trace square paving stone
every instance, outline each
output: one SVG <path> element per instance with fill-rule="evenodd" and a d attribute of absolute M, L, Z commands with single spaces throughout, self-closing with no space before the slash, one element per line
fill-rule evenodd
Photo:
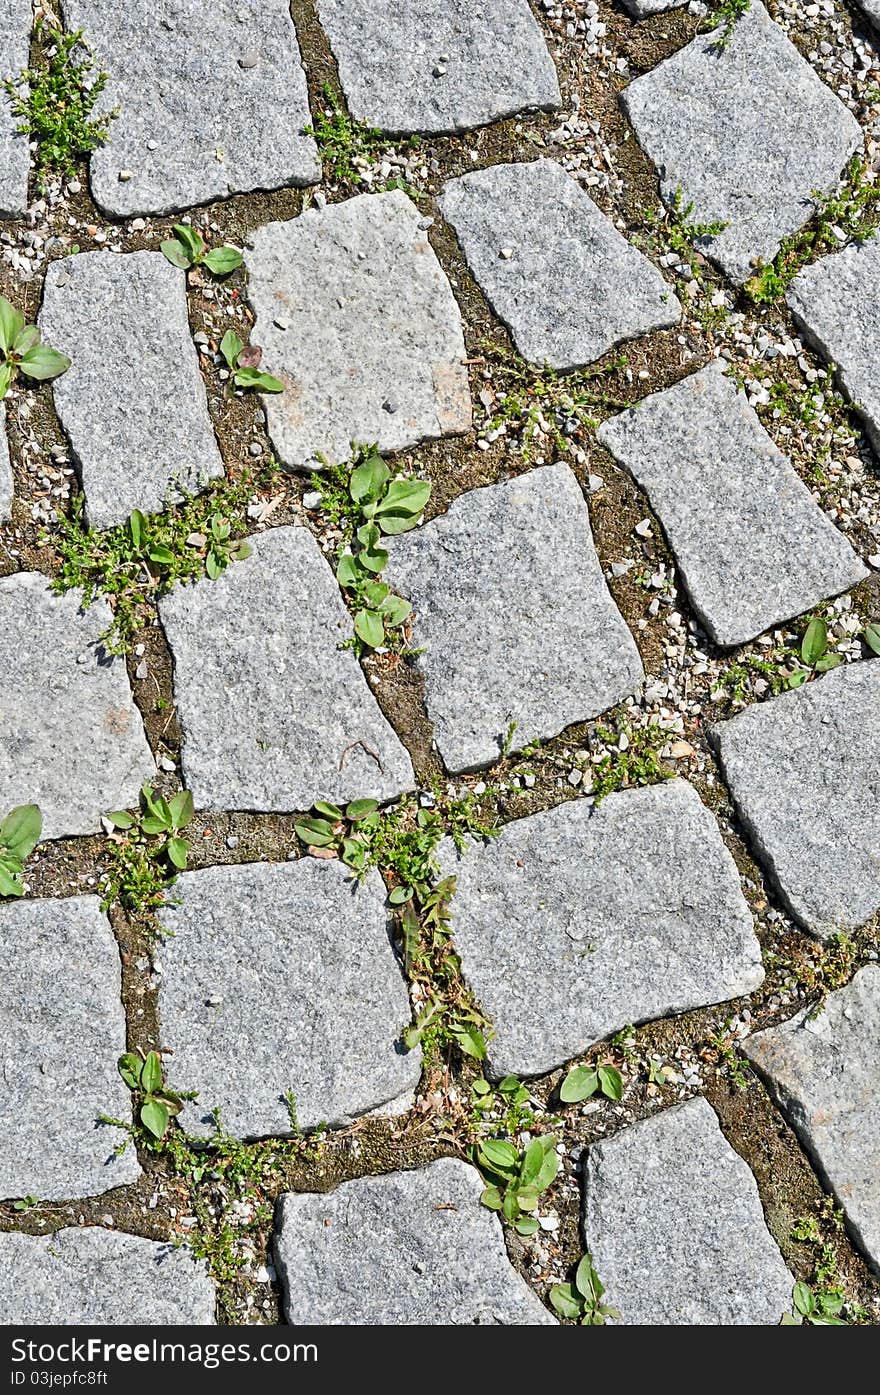
<path fill-rule="evenodd" d="M 155 774 L 155 767 L 144 733 L 141 717 L 133 702 L 124 658 L 108 656 L 100 641 L 113 622 L 109 606 L 101 599 L 82 611 L 80 592 L 52 593 L 47 578 L 39 573 L 17 573 L 0 580 L 0 810 L 3 814 L 16 805 L 37 802 L 43 814 L 43 837 L 49 839 L 97 832 L 101 815 L 109 810 L 136 806 L 142 782 Z"/>
<path fill-rule="evenodd" d="M 189 1249 L 99 1227 L 66 1228 L 47 1235 L 38 1236 L 0 1232 L 0 1302 L 6 1323 L 26 1325 L 213 1325 L 216 1296 L 204 1262 L 195 1259 Z"/>
<path fill-rule="evenodd" d="M 129 0 L 113 5 L 104 0 L 62 0 L 67 29 L 84 29 L 102 67 L 111 74 L 100 109 L 120 108 L 106 143 L 91 156 L 91 188 L 98 206 L 115 217 L 168 213 L 239 193 L 319 182 L 322 172 L 314 140 L 303 133 L 310 120 L 306 81 L 288 0 Z"/>
<path fill-rule="evenodd" d="M 424 440 L 464 432 L 471 426 L 471 407 L 460 313 L 448 282 L 428 240 L 419 211 L 404 193 L 397 191 L 358 196 L 320 210 L 310 209 L 294 220 L 268 224 L 254 233 L 252 249 L 245 254 L 249 272 L 248 294 L 256 316 L 253 339 L 263 347 L 262 367 L 286 384 L 284 393 L 263 396 L 269 432 L 280 460 L 291 467 L 320 467 L 319 455 L 334 462 L 350 458 L 352 442 L 377 442 L 380 450 L 399 450 Z"/>
<path fill-rule="evenodd" d="M 476 6 L 469 0 L 318 0 L 318 16 L 329 38 L 348 105 L 353 117 L 390 133 L 452 133 L 480 126 L 529 108 L 555 109 L 562 105 L 555 66 L 526 0 L 491 0 Z"/>
<path fill-rule="evenodd" d="M 509 1262 L 498 1217 L 479 1203 L 484 1184 L 477 1171 L 458 1159 L 443 1158 L 423 1168 L 347 1181 L 328 1194 L 288 1193 L 280 1197 L 274 1246 L 287 1321 L 292 1324 L 351 1325 L 552 1325 L 555 1320 Z"/>
<path fill-rule="evenodd" d="M 192 494 L 225 472 L 208 413 L 206 393 L 189 327 L 184 272 L 172 266 L 160 252 L 139 251 L 131 253 L 93 252 L 54 261 L 47 274 L 39 322 L 44 340 L 73 359 L 70 369 L 52 383 L 55 405 L 80 467 L 89 524 L 100 529 L 124 522 L 134 508 L 153 513 L 180 496 L 180 487 Z"/>
<path fill-rule="evenodd" d="M 611 1138 L 592 1145 L 586 1153 L 583 1224 L 585 1243 L 606 1291 L 604 1301 L 618 1308 L 623 1323 L 649 1325 L 777 1325 L 791 1306 L 794 1280 L 766 1226 L 756 1182 L 745 1161 L 727 1144 L 711 1106 L 700 1097 L 624 1128 Z"/>
<path fill-rule="evenodd" d="M 813 192 L 831 193 L 848 159 L 863 143 L 862 131 L 854 116 L 828 88 L 758 1 L 752 0 L 747 12 L 737 19 L 727 46 L 720 49 L 717 29 L 698 35 L 691 43 L 628 86 L 620 96 L 641 145 L 659 170 L 663 198 L 671 204 L 680 188 L 684 205 L 693 204 L 688 221 L 727 224 L 723 230 L 698 242 L 737 285 L 753 274 L 756 262 L 771 263 L 783 238 L 806 224 L 814 210 Z"/>
<path fill-rule="evenodd" d="M 284 1092 L 293 1089 L 298 1126 L 342 1125 L 366 1113 L 397 1103 L 417 1086 L 421 1068 L 420 1052 L 405 1052 L 400 1037 L 411 1016 L 407 990 L 389 938 L 384 884 L 375 870 L 360 884 L 341 862 L 303 858 L 296 862 L 216 867 L 182 875 L 175 886 L 175 899 L 158 913 L 167 938 L 159 951 L 159 1015 L 163 1040 L 174 1050 L 169 1074 L 179 1090 L 198 1090 L 198 1102 L 186 1104 L 181 1119 L 188 1132 L 207 1135 L 215 1131 L 210 1111 L 219 1106 L 224 1127 L 240 1138 L 291 1134 L 293 1128 Z"/>
<path fill-rule="evenodd" d="M 13 496 L 13 479 L 6 432 L 6 417 L 4 404 L 0 402 L 0 522 L 8 521 L 11 516 Z"/>
<path fill-rule="evenodd" d="M 183 733 L 182 765 L 198 808 L 283 812 L 307 810 L 317 798 L 337 802 L 365 796 L 385 801 L 414 786 L 411 758 L 379 708 L 352 650 L 340 648 L 354 632 L 332 571 L 311 534 L 303 527 L 275 528 L 253 539 L 253 556 L 231 566 L 220 578 L 178 588 L 160 601 L 160 613 L 174 660 L 174 693 Z"/>
<path fill-rule="evenodd" d="M 444 217 L 452 224 L 474 276 L 497 313 L 510 330 L 521 354 L 530 361 L 563 370 L 592 362 L 623 341 L 679 323 L 682 306 L 658 270 L 627 241 L 567 172 L 550 160 L 539 160 L 525 164 L 500 164 L 462 176 L 446 185 L 440 204 Z"/>
<path fill-rule="evenodd" d="M 117 1072 L 117 1059 L 126 1049 L 126 1023 L 122 1004 L 119 951 L 97 896 L 11 901 L 0 904 L 0 1046 L 4 1089 L 0 1112 L 0 1199 L 34 1196 L 49 1201 L 93 1195 L 136 1181 L 141 1173 L 133 1147 L 118 1158 L 113 1155 L 120 1133 L 98 1123 L 100 1114 L 131 1118 L 131 1095 Z"/>
<path fill-rule="evenodd" d="M 505 825 L 498 838 L 458 856 L 450 840 L 441 845 L 442 868 L 458 882 L 451 907 L 453 936 L 466 978 L 495 1027 L 488 1053 L 493 1075 L 536 1076 L 550 1071 L 622 1026 L 729 1000 L 758 988 L 764 978 L 760 950 L 732 857 L 724 845 L 714 818 L 687 781 L 675 781 L 607 796 L 597 808 L 583 798 Z"/>
<path fill-rule="evenodd" d="M 669 542 L 694 608 L 711 638 L 720 645 L 734 647 L 854 585 L 870 575 L 843 534 L 835 528 L 761 424 L 756 413 L 717 360 L 669 389 L 650 396 L 600 427 L 596 437 L 644 490 Z"/>
<path fill-rule="evenodd" d="M 594 547 L 586 503 L 570 467 L 560 464 L 533 470 L 509 482 L 472 491 L 456 499 L 444 515 L 392 541 L 385 579 L 415 606 L 414 645 L 425 652 L 416 660 L 425 675 L 427 709 L 442 758 L 450 772 L 469 769 L 497 760 L 513 722 L 512 750 L 556 734 L 571 723 L 596 716 L 635 689 L 644 675 L 637 647 L 609 592 Z"/>
<path fill-rule="evenodd" d="M 844 1209 L 849 1226 L 874 1268 L 880 1273 L 880 967 L 869 963 L 843 988 L 829 995 L 818 1014 L 809 1006 L 781 1025 L 754 1035 L 740 1045 L 759 1071 L 811 1158 L 823 1182 Z"/>
<path fill-rule="evenodd" d="M 817 347 L 836 368 L 840 382 L 864 422 L 875 451 L 880 452 L 880 379 L 877 362 L 877 346 L 880 341 L 880 239 L 872 237 L 861 244 L 853 243 L 842 252 L 821 258 L 801 271 L 788 286 L 786 301 L 804 338 Z"/>
<path fill-rule="evenodd" d="M 17 130 L 21 119 L 15 115 L 6 92 L 0 92 L 0 217 L 19 217 L 27 210 L 30 157 L 28 137 Z M 16 79 L 28 67 L 33 11 L 32 0 L 0 0 L 0 79 Z"/>
<path fill-rule="evenodd" d="M 822 938 L 861 926 L 880 911 L 880 714 L 880 661 L 848 664 L 792 692 L 751 707 L 710 729 L 710 739 L 716 748 L 738 812 L 756 852 L 770 874 L 787 907 L 798 921 Z"/>

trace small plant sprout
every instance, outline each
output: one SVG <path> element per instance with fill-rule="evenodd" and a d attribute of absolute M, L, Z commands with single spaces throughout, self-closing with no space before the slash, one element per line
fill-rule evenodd
<path fill-rule="evenodd" d="M 38 326 L 27 324 L 22 314 L 7 300 L 0 295 L 0 399 L 6 396 L 9 388 L 18 373 L 35 380 L 41 381 L 56 378 L 70 367 L 71 359 L 41 342 Z"/>
<path fill-rule="evenodd" d="M 228 244 L 209 250 L 206 243 L 197 230 L 187 223 L 174 224 L 174 238 L 161 242 L 160 249 L 167 260 L 175 266 L 185 270 L 204 265 L 215 276 L 224 277 L 243 264 L 242 253 Z"/>
<path fill-rule="evenodd" d="M 592 1257 L 586 1253 L 578 1264 L 573 1284 L 554 1285 L 549 1294 L 551 1304 L 560 1317 L 581 1325 L 603 1325 L 608 1318 L 619 1319 L 619 1310 L 601 1302 L 605 1289 L 593 1265 Z"/>
<path fill-rule="evenodd" d="M 799 1282 L 794 1285 L 792 1296 L 792 1311 L 782 1317 L 782 1325 L 848 1325 L 845 1319 L 840 1316 L 845 1301 L 842 1293 L 836 1288 L 814 1290 L 810 1285 L 804 1282 Z"/>
<path fill-rule="evenodd" d="M 533 1213 L 537 1210 L 540 1196 L 556 1177 L 559 1163 L 554 1135 L 548 1134 L 534 1138 L 522 1152 L 511 1142 L 495 1139 L 485 1139 L 473 1148 L 473 1158 L 487 1184 L 481 1196 L 481 1203 L 492 1210 L 500 1212 L 514 1227 L 519 1234 L 527 1237 L 535 1234 L 540 1226 Z"/>
<path fill-rule="evenodd" d="M 169 798 L 155 794 L 150 784 L 145 784 L 141 791 L 145 812 L 114 811 L 104 817 L 113 829 L 110 836 L 112 863 L 104 882 L 105 907 L 118 899 L 127 910 L 141 911 L 163 904 L 165 888 L 174 880 L 177 871 L 185 869 L 191 845 L 181 833 L 193 819 L 194 809 L 192 794 L 186 789 Z"/>
<path fill-rule="evenodd" d="M 246 346 L 238 334 L 230 329 L 224 334 L 219 347 L 231 373 L 234 384 L 239 388 L 271 393 L 278 393 L 284 391 L 284 384 L 277 378 L 258 369 L 262 356 L 262 349 L 255 345 Z"/>
<path fill-rule="evenodd" d="M 343 810 L 330 803 L 319 801 L 313 806 L 313 816 L 295 823 L 295 833 L 306 845 L 312 855 L 321 857 L 336 856 L 359 873 L 366 870 L 370 847 L 369 834 L 378 826 L 380 818 L 377 801 L 370 799 L 360 799 L 349 802 Z"/>
<path fill-rule="evenodd" d="M 580 1103 L 599 1092 L 611 1101 L 620 1101 L 623 1093 L 623 1078 L 617 1069 L 608 1065 L 600 1065 L 595 1068 L 584 1066 L 575 1067 L 568 1072 L 560 1087 L 559 1095 L 562 1102 L 566 1104 Z"/>
<path fill-rule="evenodd" d="M 193 796 L 189 790 L 180 791 L 167 801 L 164 796 L 154 794 L 151 785 L 143 785 L 142 795 L 147 811 L 139 820 L 140 831 L 149 836 L 162 836 L 161 853 L 167 856 L 174 866 L 180 870 L 185 869 L 190 845 L 181 835 L 181 831 L 191 822 L 194 812 Z M 135 829 L 138 825 L 138 817 L 126 811 L 117 811 L 106 816 L 115 828 L 125 831 Z"/>
<path fill-rule="evenodd" d="M 158 1053 L 152 1050 L 145 1056 L 141 1053 L 126 1052 L 118 1059 L 118 1070 L 125 1084 L 140 1100 L 138 1114 L 141 1124 L 156 1141 L 164 1138 L 172 1118 L 180 1112 L 185 1097 L 172 1092 L 164 1082 L 162 1062 Z"/>
<path fill-rule="evenodd" d="M 804 666 L 796 668 L 787 678 L 787 687 L 794 688 L 801 686 L 810 676 L 828 671 L 843 663 L 843 656 L 829 649 L 827 623 L 820 617 L 814 617 L 809 623 L 802 639 L 799 654 L 801 662 Z"/>
<path fill-rule="evenodd" d="M 21 878 L 25 860 L 33 850 L 40 838 L 42 830 L 42 815 L 38 806 L 31 804 L 13 808 L 0 823 L 0 897 L 21 897 L 24 891 Z"/>

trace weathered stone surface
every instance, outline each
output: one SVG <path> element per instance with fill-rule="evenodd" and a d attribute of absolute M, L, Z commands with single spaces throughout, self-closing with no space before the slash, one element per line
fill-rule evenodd
<path fill-rule="evenodd" d="M 467 431 L 472 419 L 460 315 L 451 288 L 431 248 L 418 210 L 402 191 L 374 195 L 364 195 L 259 229 L 246 256 L 249 272 L 248 294 L 256 314 L 254 338 L 263 348 L 263 367 L 286 383 L 285 393 L 264 396 L 269 432 L 280 459 L 292 467 L 319 466 L 317 455 L 333 460 L 349 459 L 352 441 L 377 442 L 381 450 L 399 450 L 423 440 Z"/>
<path fill-rule="evenodd" d="M 128 0 L 117 6 L 102 0 L 62 0 L 68 29 L 83 28 L 110 77 L 101 108 L 120 107 L 106 143 L 91 158 L 91 186 L 97 204 L 115 217 L 168 213 L 233 194 L 320 181 L 321 169 L 314 140 L 302 132 L 310 122 L 306 81 L 287 0 L 156 0 Z"/>
<path fill-rule="evenodd" d="M 624 6 L 629 13 L 638 19 L 647 17 L 676 8 L 679 8 L 688 3 L 688 0 L 623 0 Z"/>
<path fill-rule="evenodd" d="M 173 1049 L 170 1074 L 178 1089 L 198 1090 L 198 1103 L 186 1103 L 182 1117 L 188 1132 L 213 1133 L 211 1110 L 220 1106 L 224 1127 L 240 1138 L 292 1133 L 285 1091 L 293 1089 L 298 1126 L 337 1125 L 393 1102 L 417 1085 L 421 1069 L 420 1052 L 404 1052 L 400 1036 L 411 1015 L 407 991 L 389 939 L 384 886 L 376 871 L 359 885 L 340 862 L 304 858 L 294 863 L 216 867 L 182 875 L 175 886 L 175 901 L 162 907 L 160 921 L 170 936 L 161 945 L 159 1013 L 163 1037 Z"/>
<path fill-rule="evenodd" d="M 184 273 L 170 264 L 159 251 L 121 254 L 110 252 L 86 253 L 55 261 L 48 270 L 39 321 L 44 340 L 73 359 L 69 370 L 53 382 L 54 401 L 80 466 L 89 522 L 100 529 L 125 521 L 133 508 L 154 513 L 179 494 L 175 485 L 193 493 L 224 472 L 208 414 L 206 394 L 188 322 Z"/>
<path fill-rule="evenodd" d="M 421 1169 L 347 1181 L 328 1194 L 290 1193 L 281 1196 L 275 1240 L 275 1258 L 284 1293 L 285 1316 L 291 1324 L 426 1326 L 485 1324 L 523 1325 L 552 1324 L 554 1319 L 509 1263 L 498 1217 L 479 1203 L 484 1184 L 476 1170 L 458 1159 L 443 1158 Z"/>
<path fill-rule="evenodd" d="M 800 330 L 836 367 L 839 379 L 864 422 L 875 449 L 880 452 L 880 378 L 877 371 L 877 345 L 880 340 L 880 239 L 872 237 L 861 244 L 853 243 L 843 251 L 820 259 L 807 267 L 792 280 L 786 294 L 786 301 Z"/>
<path fill-rule="evenodd" d="M 491 1069 L 495 1076 L 544 1074 L 624 1025 L 727 1000 L 756 989 L 764 979 L 760 951 L 733 861 L 723 843 L 714 819 L 687 781 L 677 781 L 610 795 L 595 809 L 583 799 L 507 824 L 498 838 L 459 857 L 449 840 L 441 848 L 444 870 L 457 876 L 456 893 L 451 906 L 453 933 L 465 976 L 495 1026 L 489 1049 Z"/>
<path fill-rule="evenodd" d="M 752 707 L 710 729 L 739 814 L 758 853 L 793 916 L 820 937 L 859 927 L 880 911 L 880 769 L 877 752 L 877 734 L 880 730 L 880 662 L 870 661 L 844 666 L 792 692 Z"/>
<path fill-rule="evenodd" d="M 626 240 L 567 172 L 551 160 L 539 160 L 525 164 L 500 164 L 462 176 L 447 184 L 440 202 L 442 212 L 454 228 L 472 272 L 497 313 L 510 330 L 520 352 L 530 361 L 562 369 L 590 363 L 623 341 L 678 323 L 682 306 L 658 270 Z"/>
<path fill-rule="evenodd" d="M 119 952 L 97 896 L 24 901 L 0 903 L 0 1051 L 2 1055 L 3 1096 L 0 1105 L 0 1198 L 31 1196 L 46 1200 L 82 1197 L 135 1181 L 141 1172 L 132 1147 L 117 1159 L 112 1153 L 120 1138 L 116 1130 L 97 1124 L 101 1113 L 130 1118 L 132 1098 L 117 1072 L 117 1059 L 126 1048 L 126 1027 L 122 1003 Z"/>
<path fill-rule="evenodd" d="M 357 118 L 391 133 L 423 132 L 444 133 L 468 130 L 532 107 L 555 109 L 562 103 L 555 68 L 539 28 L 526 0 L 494 0 L 476 7 L 467 0 L 318 0 L 318 13 L 331 44 L 350 111 Z"/>
<path fill-rule="evenodd" d="M 630 1126 L 608 1140 L 591 1145 L 586 1155 L 583 1237 L 606 1290 L 605 1301 L 619 1309 L 623 1323 L 661 1325 L 732 1325 L 777 1324 L 790 1307 L 794 1280 L 766 1226 L 756 1183 L 745 1161 L 727 1144 L 711 1106 L 700 1097 Z"/>
<path fill-rule="evenodd" d="M 411 759 L 381 711 L 352 652 L 338 647 L 352 635 L 351 621 L 330 568 L 307 528 L 284 526 L 253 539 L 254 556 L 232 565 L 220 578 L 178 588 L 160 601 L 160 614 L 173 653 L 175 698 L 183 730 L 182 766 L 198 807 L 271 811 L 307 810 L 315 799 L 390 798 L 413 786 Z"/>
<path fill-rule="evenodd" d="M 385 579 L 415 606 L 414 644 L 426 651 L 416 660 L 425 673 L 426 704 L 441 754 L 450 771 L 468 769 L 497 759 L 513 721 L 513 749 L 557 733 L 571 723 L 595 716 L 635 689 L 644 674 L 636 645 L 608 591 L 593 544 L 587 507 L 571 469 L 560 464 L 536 469 L 509 482 L 472 491 L 453 501 L 448 513 L 392 541 Z"/>
<path fill-rule="evenodd" d="M 859 582 L 869 574 L 842 533 L 835 528 L 761 424 L 756 413 L 718 361 L 602 424 L 598 439 L 643 487 L 667 536 L 692 603 L 712 639 L 723 646 L 736 646 Z"/>
<path fill-rule="evenodd" d="M 216 1295 L 203 1261 L 196 1260 L 188 1249 L 98 1227 L 66 1228 L 44 1236 L 0 1232 L 0 1302 L 6 1323 L 28 1325 L 213 1325 Z"/>
<path fill-rule="evenodd" d="M 96 832 L 103 812 L 137 804 L 141 783 L 155 772 L 140 716 L 132 700 L 123 657 L 108 657 L 99 640 L 113 622 L 107 603 L 96 600 L 87 611 L 80 610 L 80 592 L 53 595 L 46 577 L 39 573 L 19 573 L 0 579 L 0 809 L 4 813 L 17 804 L 36 802 L 42 810 L 45 839 Z"/>
<path fill-rule="evenodd" d="M 16 217 L 25 213 L 27 206 L 30 156 L 27 136 L 18 132 L 19 118 L 14 115 L 9 99 L 5 93 L 0 92 L 0 217 Z M 15 79 L 29 66 L 29 51 L 33 14 L 32 0 L 0 0 L 0 79 Z"/>
<path fill-rule="evenodd" d="M 880 0 L 857 0 L 857 4 L 864 14 L 873 22 L 875 26 L 880 26 Z"/>
<path fill-rule="evenodd" d="M 698 35 L 690 44 L 629 85 L 621 98 L 643 148 L 659 169 L 663 198 L 671 204 L 680 188 L 685 205 L 692 203 L 691 222 L 727 224 L 723 231 L 700 242 L 703 248 L 737 284 L 751 276 L 755 259 L 771 262 L 783 237 L 802 227 L 814 210 L 813 191 L 831 192 L 849 156 L 862 145 L 862 132 L 854 116 L 827 87 L 778 26 L 772 22 L 760 0 L 752 0 L 748 12 L 736 20 L 728 45 L 721 50 L 717 30 Z"/>
<path fill-rule="evenodd" d="M 6 422 L 5 405 L 0 401 L 0 522 L 7 521 L 11 516 L 13 493 L 13 479 L 5 426 Z"/>

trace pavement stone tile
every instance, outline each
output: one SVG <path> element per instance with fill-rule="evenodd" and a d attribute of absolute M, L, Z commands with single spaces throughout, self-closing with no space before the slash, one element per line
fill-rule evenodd
<path fill-rule="evenodd" d="M 14 114 L 8 96 L 0 91 L 0 218 L 12 218 L 22 216 L 27 210 L 30 155 L 28 137 L 18 132 L 19 118 Z M 0 0 L 0 79 L 10 78 L 14 80 L 28 67 L 33 13 L 32 0 Z"/>

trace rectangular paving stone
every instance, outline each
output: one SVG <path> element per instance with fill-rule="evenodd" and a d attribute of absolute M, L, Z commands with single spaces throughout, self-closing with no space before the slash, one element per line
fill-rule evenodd
<path fill-rule="evenodd" d="M 169 213 L 239 193 L 319 182 L 322 172 L 314 140 L 302 132 L 311 123 L 306 81 L 288 0 L 126 0 L 115 5 L 103 0 L 62 0 L 67 29 L 83 29 L 110 79 L 102 99 L 103 109 L 120 108 L 106 143 L 91 156 L 91 188 L 98 206 L 114 217 Z"/>
<path fill-rule="evenodd" d="M 821 938 L 862 926 L 880 911 L 880 679 L 880 662 L 868 661 L 846 665 L 775 699 L 755 705 L 709 729 L 739 816 L 756 851 L 793 916 Z"/>
<path fill-rule="evenodd" d="M 465 977 L 495 1027 L 488 1049 L 492 1075 L 541 1076 L 623 1026 L 728 1000 L 757 989 L 764 977 L 759 947 L 735 867 L 713 817 L 688 782 L 679 780 L 607 796 L 595 810 L 591 801 L 579 799 L 506 825 L 498 838 L 458 855 L 449 839 L 440 848 L 444 872 L 457 878 L 451 909 L 453 934 Z"/>
<path fill-rule="evenodd" d="M 753 1035 L 740 1045 L 761 1074 L 811 1158 L 821 1178 L 843 1208 L 852 1233 L 875 1270 L 880 1271 L 880 966 L 868 964 L 843 988 L 829 995 L 818 1014 L 809 1007 L 779 1026 Z"/>
<path fill-rule="evenodd" d="M 290 1134 L 293 1130 L 284 1092 L 293 1089 L 298 1126 L 339 1125 L 399 1100 L 414 1090 L 421 1072 L 420 1052 L 404 1052 L 400 1037 L 411 1016 L 407 990 L 389 938 L 384 884 L 375 870 L 359 884 L 341 862 L 303 858 L 294 863 L 216 867 L 182 875 L 175 886 L 175 900 L 163 906 L 158 917 L 167 936 L 159 951 L 159 1015 L 163 1039 L 174 1051 L 168 1072 L 179 1090 L 198 1090 L 198 1102 L 185 1104 L 181 1120 L 189 1133 L 208 1136 L 215 1130 L 210 1111 L 219 1106 L 224 1126 L 239 1138 Z"/>
<path fill-rule="evenodd" d="M 585 1244 L 607 1293 L 603 1300 L 619 1309 L 622 1323 L 649 1325 L 776 1325 L 791 1308 L 794 1280 L 766 1226 L 756 1182 L 745 1161 L 726 1142 L 710 1104 L 698 1097 L 630 1126 L 586 1150 L 583 1223 Z"/>
<path fill-rule="evenodd" d="M 506 483 L 475 490 L 456 498 L 446 514 L 392 541 L 385 579 L 415 606 L 414 646 L 425 651 L 416 659 L 425 676 L 426 705 L 438 747 L 449 772 L 474 768 L 498 759 L 513 722 L 512 750 L 556 734 L 571 723 L 596 716 L 635 689 L 644 676 L 638 649 L 608 590 L 593 543 L 586 503 L 570 467 L 560 464 L 533 470 Z"/>
<path fill-rule="evenodd" d="M 439 202 L 444 216 L 452 224 L 472 272 L 498 315 L 507 325 L 521 354 L 533 362 L 563 369 L 591 363 L 622 342 L 676 324 L 681 318 L 681 304 L 658 270 L 627 241 L 567 172 L 553 161 L 539 160 L 525 164 L 498 164 L 449 181 Z"/>
<path fill-rule="evenodd" d="M 133 253 L 93 252 L 56 260 L 48 270 L 39 322 L 44 340 L 71 358 L 71 368 L 53 383 L 54 402 L 80 467 L 89 524 L 101 529 L 124 522 L 134 508 L 155 513 L 185 492 L 197 492 L 225 472 L 208 414 L 206 393 L 189 327 L 184 274 L 157 252 L 142 251 Z"/>
<path fill-rule="evenodd" d="M 318 15 L 330 41 L 349 109 L 354 117 L 390 133 L 450 133 L 472 129 L 530 108 L 555 109 L 562 105 L 555 66 L 526 0 L 492 0 L 477 6 L 466 0 L 318 0 Z"/>
<path fill-rule="evenodd" d="M 131 1118 L 131 1095 L 117 1072 L 117 1059 L 126 1048 L 126 1023 L 122 1004 L 119 951 L 97 896 L 57 899 L 6 901 L 0 903 L 0 1044 L 3 1090 L 0 1100 L 0 1199 L 34 1196 L 47 1201 L 90 1196 L 136 1181 L 141 1173 L 133 1147 L 114 1157 L 119 1131 L 98 1124 L 100 1114 Z"/>
<path fill-rule="evenodd" d="M 320 210 L 310 209 L 296 219 L 268 224 L 256 232 L 246 258 L 249 274 L 248 295 L 256 315 L 253 339 L 263 347 L 262 367 L 285 382 L 285 392 L 264 396 L 269 433 L 281 462 L 293 467 L 320 468 L 319 455 L 330 461 L 348 460 L 353 442 L 377 442 L 381 451 L 400 450 L 424 440 L 465 432 L 471 426 L 471 407 L 460 313 L 448 282 L 430 245 L 420 212 L 404 193 L 396 192 L 358 196 Z"/>
<path fill-rule="evenodd" d="M 818 348 L 836 368 L 839 381 L 862 419 L 875 450 L 880 452 L 880 377 L 877 370 L 877 346 L 880 335 L 880 238 L 871 237 L 862 243 L 853 243 L 841 252 L 822 258 L 806 267 L 792 280 L 786 293 L 786 301 L 804 338 Z"/>
<path fill-rule="evenodd" d="M 8 521 L 11 516 L 13 497 L 13 478 L 6 432 L 6 420 L 5 405 L 0 401 L 0 522 Z"/>
<path fill-rule="evenodd" d="M 831 523 L 783 453 L 775 445 L 745 397 L 718 361 L 602 424 L 596 437 L 644 490 L 664 530 L 695 609 L 710 637 L 721 646 L 733 647 L 851 587 L 870 575 L 842 533 Z"/>
<path fill-rule="evenodd" d="M 16 116 L 5 92 L 0 92 L 0 217 L 7 218 L 19 217 L 27 211 L 30 156 L 27 136 L 18 132 L 20 118 Z M 29 65 L 29 53 L 33 14 L 32 0 L 0 0 L 0 80 L 8 78 L 16 80 Z"/>
<path fill-rule="evenodd" d="M 783 238 L 799 229 L 814 213 L 813 192 L 831 193 L 848 159 L 863 143 L 862 131 L 855 117 L 817 75 L 758 0 L 752 0 L 747 12 L 737 19 L 726 48 L 718 49 L 719 31 L 709 30 L 625 88 L 620 97 L 642 147 L 658 169 L 663 198 L 671 204 L 680 188 L 691 222 L 726 224 L 724 230 L 697 243 L 735 283 L 742 284 L 754 271 L 756 262 L 771 262 Z"/>
<path fill-rule="evenodd" d="M 290 1324 L 353 1325 L 552 1325 L 555 1320 L 509 1262 L 498 1217 L 479 1203 L 484 1184 L 477 1170 L 458 1159 L 442 1158 L 423 1168 L 347 1181 L 328 1194 L 288 1193 L 280 1197 L 274 1244 L 276 1266 L 282 1283 L 285 1315 Z"/>
<path fill-rule="evenodd" d="M 332 571 L 311 534 L 303 527 L 275 528 L 253 539 L 253 556 L 231 566 L 220 578 L 179 587 L 160 601 L 160 615 L 173 655 L 175 700 L 183 732 L 182 765 L 198 808 L 270 811 L 303 811 L 317 799 L 339 802 L 366 796 L 385 801 L 414 786 L 411 758 L 381 711 L 352 650 L 339 648 L 354 632 Z"/>
<path fill-rule="evenodd" d="M 0 1302 L 7 1324 L 35 1325 L 213 1325 L 216 1296 L 204 1261 L 196 1260 L 188 1247 L 155 1242 L 142 1237 L 98 1227 L 68 1228 L 37 1236 L 8 1232 L 0 1234 Z"/>
<path fill-rule="evenodd" d="M 0 579 L 0 810 L 3 814 L 16 805 L 37 802 L 43 814 L 43 837 L 49 839 L 97 832 L 101 815 L 110 810 L 136 806 L 142 782 L 155 774 L 155 767 L 128 681 L 124 658 L 108 656 L 100 641 L 113 622 L 109 606 L 101 599 L 82 611 L 80 592 L 52 593 L 47 578 L 39 573 L 19 573 Z"/>

